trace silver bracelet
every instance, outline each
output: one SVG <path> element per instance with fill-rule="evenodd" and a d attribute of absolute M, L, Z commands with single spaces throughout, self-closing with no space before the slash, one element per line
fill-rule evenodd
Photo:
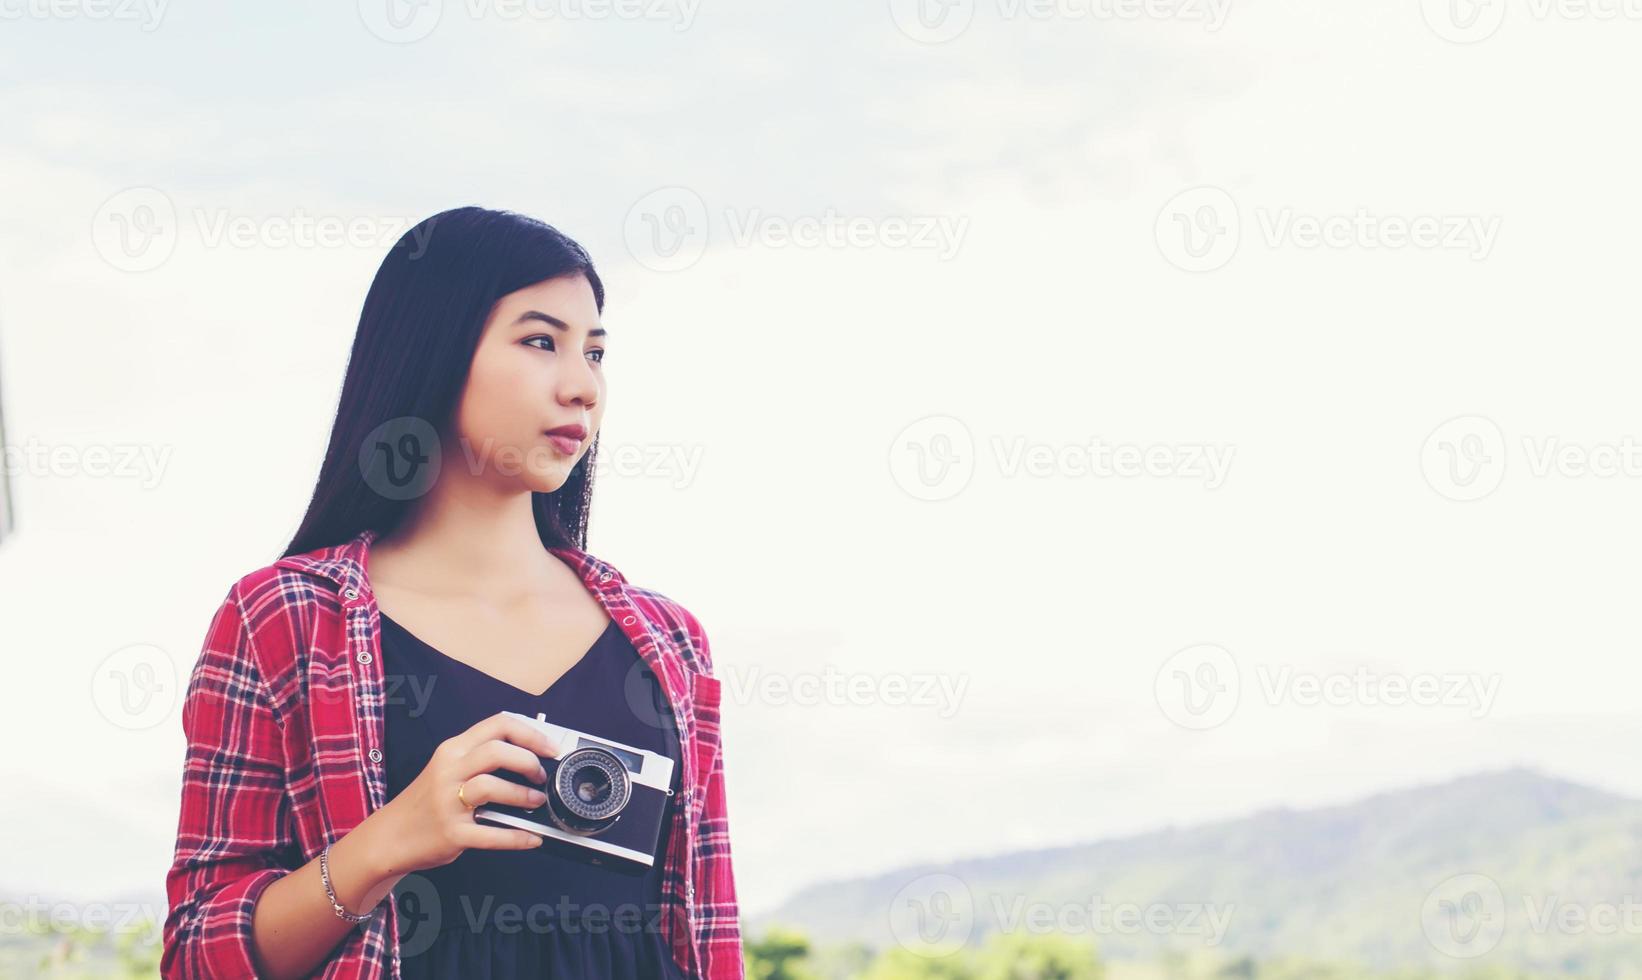
<path fill-rule="evenodd" d="M 328 873 L 328 851 L 331 844 L 327 844 L 320 856 L 320 869 L 323 885 L 328 899 L 336 916 L 352 923 L 358 923 L 370 919 L 375 912 L 374 908 L 368 913 L 358 915 L 348 912 L 344 906 L 339 902 L 332 888 Z"/>

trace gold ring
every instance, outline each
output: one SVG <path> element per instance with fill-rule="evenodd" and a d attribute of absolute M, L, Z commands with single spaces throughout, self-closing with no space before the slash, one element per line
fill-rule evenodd
<path fill-rule="evenodd" d="M 476 805 L 470 804 L 467 803 L 464 796 L 465 782 L 459 785 L 457 793 L 459 799 L 464 806 L 465 807 L 470 810 L 476 809 Z"/>

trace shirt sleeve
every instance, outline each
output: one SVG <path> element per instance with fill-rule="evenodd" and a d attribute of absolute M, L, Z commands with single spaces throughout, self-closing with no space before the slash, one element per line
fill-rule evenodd
<path fill-rule="evenodd" d="M 254 976 L 252 914 L 263 889 L 290 871 L 279 859 L 293 850 L 283 831 L 290 823 L 280 722 L 260 671 L 236 586 L 232 588 L 210 623 L 201 655 L 193 668 L 182 710 L 182 724 L 187 744 L 175 855 L 166 879 L 168 913 L 163 927 L 162 977 L 219 980 Z"/>
<path fill-rule="evenodd" d="M 697 846 L 705 857 L 701 885 L 696 896 L 697 924 L 703 938 L 703 976 L 711 980 L 743 980 L 745 973 L 738 903 L 734 878 L 725 786 L 722 738 L 719 714 L 697 718 L 698 726 L 710 731 L 719 746 L 705 784 L 705 798 L 697 834 Z M 709 643 L 704 630 L 694 616 L 686 610 L 684 614 L 691 641 L 708 677 L 714 676 Z"/>

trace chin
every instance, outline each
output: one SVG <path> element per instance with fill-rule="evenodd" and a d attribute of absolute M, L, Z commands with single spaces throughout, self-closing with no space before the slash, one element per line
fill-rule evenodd
<path fill-rule="evenodd" d="M 553 493 L 561 489 L 568 480 L 573 469 L 573 464 L 564 466 L 528 471 L 521 476 L 532 492 Z"/>

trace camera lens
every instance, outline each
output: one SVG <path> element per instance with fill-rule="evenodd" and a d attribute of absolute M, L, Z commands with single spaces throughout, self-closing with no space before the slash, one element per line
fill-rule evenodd
<path fill-rule="evenodd" d="M 573 778 L 575 795 L 580 801 L 592 807 L 602 805 L 612 794 L 612 784 L 604 770 L 596 766 L 585 766 L 578 770 Z"/>
<path fill-rule="evenodd" d="M 550 797 L 550 814 L 557 825 L 570 832 L 587 835 L 598 833 L 613 824 L 629 800 L 631 787 L 626 768 L 614 754 L 602 748 L 589 746 L 575 750 L 561 759 L 555 772 Z"/>

